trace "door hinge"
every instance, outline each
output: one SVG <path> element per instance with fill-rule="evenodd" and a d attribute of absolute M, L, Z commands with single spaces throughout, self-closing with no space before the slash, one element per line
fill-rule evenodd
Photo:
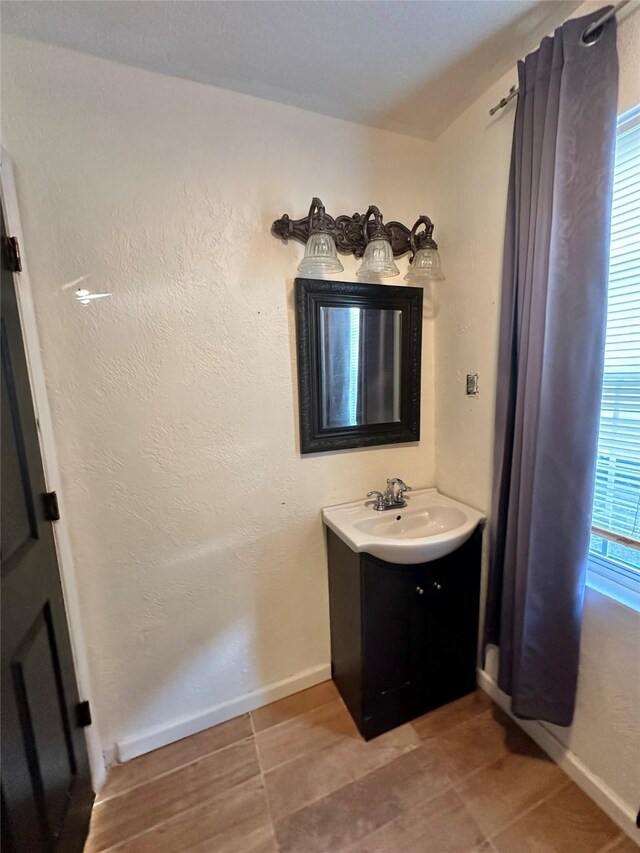
<path fill-rule="evenodd" d="M 92 723 L 91 713 L 89 701 L 84 701 L 76 704 L 76 722 L 79 727 L 86 727 L 91 725 Z"/>
<path fill-rule="evenodd" d="M 21 272 L 22 270 L 21 256 L 19 243 L 16 237 L 5 237 L 3 240 L 3 245 L 2 247 L 8 269 L 12 272 Z"/>
<path fill-rule="evenodd" d="M 51 522 L 60 520 L 60 516 L 58 500 L 56 491 L 43 493 L 42 497 L 44 506 L 45 519 Z"/>

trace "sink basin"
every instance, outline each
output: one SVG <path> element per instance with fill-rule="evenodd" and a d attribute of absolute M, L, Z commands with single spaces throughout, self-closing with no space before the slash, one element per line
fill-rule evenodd
<path fill-rule="evenodd" d="M 485 520 L 485 516 L 478 510 L 440 494 L 435 488 L 411 491 L 406 497 L 408 507 L 380 512 L 373 509 L 374 500 L 355 501 L 322 509 L 322 519 L 354 552 L 366 552 L 385 561 L 400 564 L 417 564 L 438 559 L 454 551 L 468 539 L 479 523 Z"/>

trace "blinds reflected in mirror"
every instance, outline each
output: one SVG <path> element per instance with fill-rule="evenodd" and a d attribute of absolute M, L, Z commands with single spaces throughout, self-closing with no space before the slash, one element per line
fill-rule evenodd
<path fill-rule="evenodd" d="M 322 427 L 329 428 L 400 422 L 401 311 L 350 306 L 321 306 L 320 311 L 320 365 L 322 408 Z"/>

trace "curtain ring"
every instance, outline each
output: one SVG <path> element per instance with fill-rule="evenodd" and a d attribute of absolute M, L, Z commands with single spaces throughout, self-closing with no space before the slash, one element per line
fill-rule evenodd
<path fill-rule="evenodd" d="M 590 27 L 587 27 L 580 38 L 580 42 L 583 47 L 590 47 L 597 43 L 600 39 L 604 31 L 605 24 L 603 24 L 590 31 Z"/>

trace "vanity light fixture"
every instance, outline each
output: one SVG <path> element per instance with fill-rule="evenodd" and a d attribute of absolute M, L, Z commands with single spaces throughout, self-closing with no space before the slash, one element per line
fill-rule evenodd
<path fill-rule="evenodd" d="M 411 230 L 409 239 L 413 257 L 408 271 L 404 278 L 408 282 L 416 284 L 432 281 L 442 281 L 446 278 L 442 272 L 437 243 L 433 239 L 433 224 L 428 216 L 420 216 Z M 418 235 L 418 229 L 422 224 L 426 229 Z"/>
<path fill-rule="evenodd" d="M 399 270 L 394 261 L 393 250 L 383 222 L 382 215 L 377 207 L 372 205 L 368 210 L 363 223 L 363 239 L 366 246 L 362 262 L 356 273 L 357 277 L 368 278 L 375 278 L 392 277 L 399 274 Z M 368 227 L 369 219 L 373 215 L 373 224 L 370 230 Z"/>
<path fill-rule="evenodd" d="M 333 220 L 326 215 L 325 209 L 320 200 L 314 198 L 309 211 L 308 222 L 309 236 L 305 246 L 305 253 L 303 259 L 297 268 L 298 272 L 315 274 L 322 273 L 339 273 L 344 269 L 337 256 L 335 240 L 332 234 Z"/>
<path fill-rule="evenodd" d="M 412 262 L 405 280 L 417 283 L 443 280 L 437 245 L 433 239 L 434 225 L 428 216 L 420 216 L 411 230 L 396 220 L 385 224 L 378 206 L 371 205 L 365 214 L 341 215 L 335 218 L 327 214 L 321 200 L 315 196 L 306 217 L 293 221 L 287 213 L 272 223 L 272 233 L 287 242 L 290 238 L 305 244 L 305 254 L 298 268 L 299 272 L 310 274 L 342 272 L 343 268 L 337 256 L 337 252 L 350 253 L 363 261 L 356 274 L 359 278 L 371 278 L 375 280 L 400 274 L 393 259 L 411 252 Z M 424 231 L 417 233 L 420 226 L 424 226 Z"/>

